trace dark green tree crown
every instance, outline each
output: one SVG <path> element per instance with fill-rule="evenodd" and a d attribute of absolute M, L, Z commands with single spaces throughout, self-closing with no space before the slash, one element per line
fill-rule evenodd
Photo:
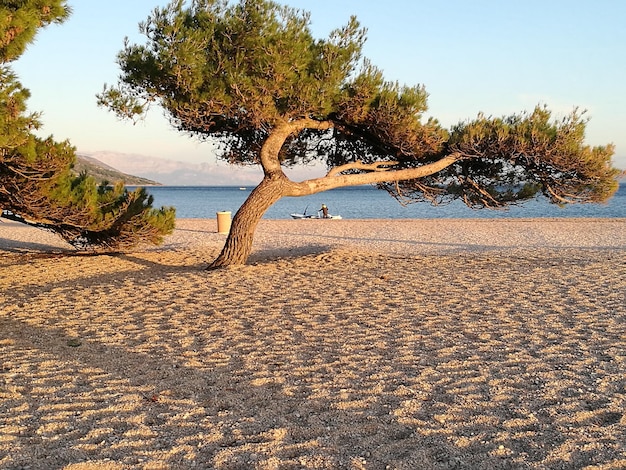
<path fill-rule="evenodd" d="M 51 23 L 60 23 L 68 17 L 71 11 L 64 0 L 4 0 L 0 5 L 0 61 L 5 63 L 13 60 L 20 56 L 34 39 L 39 29 Z"/>
<path fill-rule="evenodd" d="M 224 157 L 235 163 L 256 162 L 260 145 L 274 126 L 281 122 L 307 118 L 335 121 L 346 136 L 358 134 L 359 127 L 368 126 L 370 143 L 382 146 L 382 151 L 412 154 L 423 150 L 424 142 L 419 117 L 426 109 L 426 93 L 423 87 L 405 87 L 383 81 L 381 72 L 360 56 L 366 32 L 352 16 L 347 25 L 331 32 L 327 40 L 315 40 L 311 34 L 309 14 L 271 1 L 243 1 L 233 5 L 220 1 L 194 1 L 188 9 L 182 1 L 175 1 L 165 8 L 156 10 L 139 28 L 148 40 L 144 45 L 126 44 L 118 59 L 123 74 L 117 88 L 106 87 L 99 97 L 100 104 L 108 106 L 120 116 L 133 118 L 145 112 L 151 103 L 157 102 L 166 110 L 175 128 L 204 138 L 208 135 L 222 139 L 225 148 Z M 296 146 L 297 151 L 283 153 L 284 160 L 295 164 L 306 157 Z M 318 131 L 300 136 L 299 143 L 306 137 L 319 137 Z"/>
<path fill-rule="evenodd" d="M 75 175 L 72 169 L 75 159 L 75 148 L 68 142 L 55 142 L 52 137 L 41 139 L 31 132 L 40 126 L 38 113 L 28 114 L 26 102 L 30 95 L 6 63 L 17 58 L 33 40 L 39 29 L 53 22 L 62 22 L 70 13 L 63 0 L 8 0 L 0 4 L 0 94 L 0 212 L 23 222 L 53 231 L 77 247 L 126 248 L 141 242 L 157 243 L 174 228 L 174 209 L 155 210 L 151 207 L 152 199 L 142 188 L 130 193 L 122 184 L 98 186 L 92 178 L 85 174 Z"/>

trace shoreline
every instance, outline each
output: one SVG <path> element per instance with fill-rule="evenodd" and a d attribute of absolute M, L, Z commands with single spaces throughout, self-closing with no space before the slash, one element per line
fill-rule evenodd
<path fill-rule="evenodd" d="M 385 252 L 438 253 L 467 250 L 473 251 L 513 249 L 562 248 L 593 248 L 626 249 L 626 218 L 513 218 L 509 219 L 353 219 L 331 220 L 278 220 L 262 219 L 256 229 L 253 250 L 253 256 L 259 252 L 301 251 L 307 253 L 307 247 L 351 247 Z M 55 234 L 4 219 L 0 220 L 0 252 L 13 253 L 46 252 L 72 252 L 77 251 Z M 175 231 L 159 246 L 140 246 L 129 251 L 196 249 L 209 246 L 221 248 L 227 235 L 217 233 L 217 223 L 215 219 L 177 219 Z"/>

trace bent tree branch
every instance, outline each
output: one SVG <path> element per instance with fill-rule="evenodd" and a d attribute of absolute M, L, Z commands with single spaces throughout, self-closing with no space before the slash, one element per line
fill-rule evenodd
<path fill-rule="evenodd" d="M 291 191 L 285 196 L 302 196 L 314 194 L 328 190 L 342 187 L 417 179 L 434 174 L 453 164 L 461 158 L 461 154 L 453 153 L 434 162 L 413 168 L 395 169 L 386 166 L 397 164 L 394 162 L 378 162 L 371 164 L 354 163 L 331 169 L 326 176 L 288 185 Z M 347 170 L 356 169 L 368 171 L 367 173 L 342 174 Z"/>
<path fill-rule="evenodd" d="M 346 164 L 336 167 L 332 168 L 325 176 L 334 176 L 350 170 L 382 171 L 386 171 L 390 168 L 400 163 L 396 161 L 388 161 L 376 162 L 369 164 L 365 164 L 361 161 Z"/>

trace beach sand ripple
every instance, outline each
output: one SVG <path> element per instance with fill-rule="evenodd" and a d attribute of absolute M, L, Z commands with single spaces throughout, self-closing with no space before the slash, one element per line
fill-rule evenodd
<path fill-rule="evenodd" d="M 131 253 L 95 256 L 76 255 L 50 234 L 0 229 L 0 468 L 63 469 L 297 469 L 488 469 L 626 468 L 626 220 L 530 221 L 332 221 L 332 225 L 311 221 L 262 221 L 249 265 L 214 271 L 203 270 L 220 249 L 225 236 L 215 233 L 214 221 L 182 221 L 163 247 L 139 249 Z"/>

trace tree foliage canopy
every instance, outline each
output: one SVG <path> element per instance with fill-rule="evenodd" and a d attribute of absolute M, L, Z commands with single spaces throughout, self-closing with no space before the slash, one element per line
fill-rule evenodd
<path fill-rule="evenodd" d="M 309 13 L 267 0 L 241 0 L 235 3 L 222 0 L 175 1 L 154 11 L 139 27 L 146 39 L 144 45 L 126 42 L 117 59 L 122 73 L 117 86 L 105 86 L 98 103 L 115 111 L 120 117 L 137 119 L 156 103 L 165 110 L 173 126 L 183 132 L 222 143 L 220 157 L 235 164 L 261 164 L 266 177 L 249 203 L 244 205 L 235 218 L 228 245 L 242 244 L 241 239 L 251 236 L 256 218 L 245 215 L 252 205 L 261 213 L 279 197 L 304 195 L 336 187 L 371 183 L 379 185 L 401 200 L 440 203 L 460 198 L 471 207 L 498 207 L 531 198 L 541 192 L 555 203 L 606 201 L 617 188 L 617 171 L 611 165 L 612 145 L 591 148 L 583 143 L 587 119 L 577 109 L 561 120 L 554 120 L 548 108 L 539 106 L 530 112 L 499 118 L 482 115 L 446 130 L 434 119 L 424 119 L 428 96 L 423 85 L 408 86 L 384 79 L 382 72 L 360 54 L 367 34 L 354 17 L 323 40 L 311 35 Z M 315 161 L 322 161 L 330 168 L 326 177 L 300 182 L 289 181 L 280 167 Z M 274 196 L 259 197 L 263 191 Z"/>
<path fill-rule="evenodd" d="M 32 133 L 40 127 L 39 114 L 28 113 L 26 104 L 29 94 L 6 63 L 16 59 L 33 40 L 38 29 L 53 22 L 62 22 L 70 12 L 63 1 L 57 0 L 4 1 L 0 9 L 0 210 L 20 221 L 54 231 L 77 247 L 124 248 L 140 242 L 159 243 L 163 235 L 173 230 L 174 212 L 170 209 L 152 210 L 152 198 L 142 188 L 129 193 L 121 182 L 112 187 L 107 184 L 99 185 L 87 174 L 75 175 L 71 170 L 75 160 L 75 149 L 67 142 L 55 142 L 52 137 L 42 139 Z"/>
<path fill-rule="evenodd" d="M 64 0 L 4 0 L 0 6 L 0 62 L 4 63 L 14 60 L 24 52 L 27 46 L 33 42 L 39 29 L 52 23 L 59 23 L 67 19 L 71 11 Z"/>

